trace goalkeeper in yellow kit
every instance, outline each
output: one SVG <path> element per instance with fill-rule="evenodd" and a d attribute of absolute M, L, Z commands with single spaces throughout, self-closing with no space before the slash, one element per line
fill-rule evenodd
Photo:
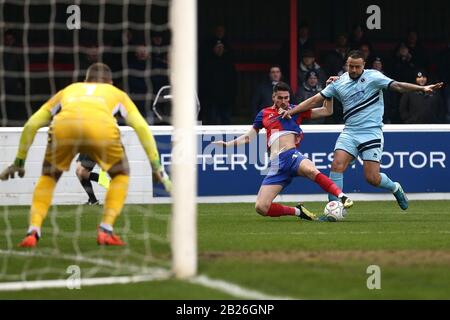
<path fill-rule="evenodd" d="M 112 85 L 112 74 L 110 68 L 102 63 L 95 63 L 88 68 L 85 82 L 72 84 L 60 91 L 43 105 L 26 123 L 23 130 L 15 162 L 0 174 L 0 180 L 6 180 L 17 172 L 21 178 L 25 174 L 24 165 L 28 151 L 39 128 L 49 125 L 48 142 L 41 175 L 34 190 L 30 214 L 30 223 L 27 235 L 19 245 L 23 247 L 35 247 L 41 235 L 41 227 L 49 209 L 56 184 L 63 172 L 68 170 L 72 160 L 77 153 L 86 154 L 111 176 L 110 186 L 106 194 L 102 221 L 98 229 L 97 244 L 102 245 L 122 245 L 126 244 L 113 231 L 114 222 L 122 210 L 127 193 L 129 180 L 129 165 L 120 138 L 120 132 L 114 115 L 119 112 L 128 125 L 134 128 L 150 162 L 155 180 L 164 184 L 166 190 L 170 192 L 171 182 L 160 163 L 159 154 L 153 137 L 145 120 L 127 94 Z"/>

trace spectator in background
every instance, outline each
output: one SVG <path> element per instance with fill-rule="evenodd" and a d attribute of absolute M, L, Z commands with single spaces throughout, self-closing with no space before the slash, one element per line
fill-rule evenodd
<path fill-rule="evenodd" d="M 347 63 L 344 63 L 344 64 L 341 68 L 337 73 L 337 74 L 335 75 L 340 76 L 345 73 L 348 72 L 348 67 Z"/>
<path fill-rule="evenodd" d="M 252 99 L 252 110 L 254 117 L 261 109 L 273 104 L 272 96 L 273 94 L 273 87 L 282 80 L 282 73 L 279 65 L 271 65 L 269 71 L 269 77 L 262 82 L 256 89 Z"/>
<path fill-rule="evenodd" d="M 16 36 L 13 31 L 7 30 L 4 34 L 4 41 L 3 64 L 5 70 L 4 81 L 5 98 L 6 110 L 6 114 L 1 114 L 0 120 L 3 120 L 0 125 L 5 124 L 9 126 L 22 126 L 25 121 L 28 117 L 25 105 L 25 101 L 18 101 L 17 98 L 24 97 L 24 88 L 25 88 L 23 76 L 12 75 L 8 72 L 19 72 L 24 70 L 23 53 L 10 51 L 11 50 L 20 48 L 16 40 Z M 2 111 L 0 107 L 0 114 Z"/>
<path fill-rule="evenodd" d="M 413 29 L 408 30 L 408 31 L 405 43 L 408 48 L 410 53 L 412 56 L 412 62 L 417 68 L 421 68 L 426 69 L 429 65 L 429 60 L 428 55 L 423 45 L 418 39 L 417 30 Z"/>
<path fill-rule="evenodd" d="M 403 94 L 400 101 L 400 116 L 404 123 L 409 124 L 423 124 L 444 123 L 445 121 L 446 112 L 442 98 L 439 92 L 423 93 L 425 92 L 409 92 Z M 428 79 L 425 71 L 422 70 L 416 73 L 416 83 L 421 86 L 427 85 Z"/>
<path fill-rule="evenodd" d="M 129 29 L 125 29 L 127 30 L 123 30 L 123 34 L 122 43 L 124 45 L 131 45 L 133 43 L 134 39 L 133 32 Z"/>
<path fill-rule="evenodd" d="M 164 86 L 169 84 L 168 65 L 168 53 L 166 48 L 168 39 L 164 39 L 163 34 L 155 32 L 151 36 L 151 55 L 150 59 L 151 63 L 151 81 L 153 89 L 153 94 L 156 95 L 160 88 Z"/>
<path fill-rule="evenodd" d="M 313 96 L 319 92 L 323 89 L 319 82 L 318 76 L 315 71 L 308 71 L 305 75 L 305 81 L 302 85 L 298 87 L 297 93 L 296 93 L 301 102 Z"/>
<path fill-rule="evenodd" d="M 446 123 L 450 123 L 450 33 L 449 33 L 447 46 L 439 53 L 438 58 L 437 69 L 438 73 L 439 81 L 444 81 L 445 85 L 443 92 L 444 96 L 444 100 L 446 105 L 447 110 Z"/>
<path fill-rule="evenodd" d="M 363 53 L 365 61 L 368 66 L 371 66 L 373 61 L 374 61 L 374 56 L 370 45 L 366 43 L 362 43 L 359 49 L 362 53 Z"/>
<path fill-rule="evenodd" d="M 401 43 L 397 49 L 394 59 L 393 64 L 393 78 L 398 79 L 399 82 L 407 82 L 411 83 L 415 82 L 415 71 L 417 68 L 413 61 L 413 57 L 405 43 Z"/>
<path fill-rule="evenodd" d="M 383 89 L 384 111 L 383 119 L 383 123 L 390 124 L 394 123 L 396 124 L 401 123 L 398 107 L 398 100 L 399 102 L 398 96 L 395 92 L 388 90 Z M 370 68 L 376 70 L 387 76 L 388 76 L 385 71 L 382 59 L 378 56 L 374 58 Z"/>
<path fill-rule="evenodd" d="M 316 63 L 316 58 L 314 52 L 311 50 L 305 50 L 302 57 L 301 61 L 299 65 L 298 76 L 298 83 L 300 87 L 305 81 L 305 76 L 308 71 L 314 71 L 319 79 L 319 84 L 324 87 L 327 76 L 325 72 L 320 65 Z"/>
<path fill-rule="evenodd" d="M 301 58 L 306 50 L 311 51 L 315 53 L 315 41 L 310 35 L 310 28 L 308 22 L 304 22 L 300 24 L 298 31 L 297 52 L 297 57 L 296 61 L 300 61 Z M 290 49 L 290 39 L 288 39 L 283 42 L 279 51 L 277 60 L 281 67 L 281 69 L 285 71 L 286 78 L 289 78 L 290 62 L 290 55 L 289 57 Z"/>
<path fill-rule="evenodd" d="M 211 50 L 217 43 L 221 43 L 224 47 L 224 51 L 225 51 L 227 56 L 232 60 L 234 59 L 232 49 L 230 44 L 228 38 L 225 26 L 220 23 L 213 28 L 212 32 L 206 39 L 203 43 L 199 51 L 199 60 L 206 59 L 210 56 Z"/>
<path fill-rule="evenodd" d="M 98 46 L 96 45 L 90 45 L 87 49 L 85 53 L 85 59 L 81 62 L 82 64 L 84 63 L 86 64 L 92 62 L 91 64 L 100 61 L 100 50 Z M 86 69 L 88 68 L 90 64 L 89 64 Z"/>
<path fill-rule="evenodd" d="M 298 44 L 297 52 L 299 57 L 303 56 L 304 51 L 306 50 L 310 50 L 314 52 L 315 52 L 315 41 L 310 36 L 310 31 L 308 23 L 305 22 L 300 25 L 298 32 L 298 41 L 297 46 Z"/>
<path fill-rule="evenodd" d="M 324 68 L 326 72 L 330 75 L 338 75 L 345 63 L 349 49 L 347 41 L 347 36 L 344 34 L 339 34 L 336 38 L 335 47 L 333 50 L 326 53 L 323 59 L 324 61 Z"/>
<path fill-rule="evenodd" d="M 227 125 L 231 123 L 231 118 L 232 108 L 236 100 L 237 88 L 237 74 L 232 60 L 225 49 L 225 45 L 220 40 L 210 49 L 210 53 L 200 66 L 200 83 L 202 102 L 203 107 L 202 118 L 204 124 L 216 124 Z"/>
<path fill-rule="evenodd" d="M 383 63 L 381 58 L 377 56 L 378 57 L 375 57 L 372 63 L 372 69 L 379 71 L 384 74 L 385 74 L 384 67 Z"/>
<path fill-rule="evenodd" d="M 372 47 L 371 43 L 364 33 L 364 29 L 363 28 L 360 24 L 357 24 L 353 26 L 353 27 L 349 37 L 349 42 L 350 50 L 358 50 L 361 46 L 361 45 L 365 44 L 369 45 L 370 49 Z"/>
<path fill-rule="evenodd" d="M 319 82 L 318 77 L 315 71 L 308 71 L 305 76 L 305 82 L 299 86 L 296 94 L 300 102 L 305 100 L 317 94 L 323 89 Z M 322 118 L 312 119 L 305 119 L 303 123 L 306 124 L 321 124 L 325 123 L 325 119 L 323 116 Z M 322 105 L 317 105 L 317 107 L 322 107 Z"/>
<path fill-rule="evenodd" d="M 230 45 L 228 41 L 226 33 L 226 29 L 224 25 L 218 24 L 220 25 L 215 26 L 212 39 L 210 39 L 211 43 L 216 43 L 220 41 L 228 52 L 229 55 L 230 53 Z"/>
<path fill-rule="evenodd" d="M 130 55 L 128 61 L 129 74 L 128 79 L 129 93 L 132 97 L 136 104 L 139 110 L 143 117 L 147 119 L 151 114 L 150 112 L 149 99 L 146 99 L 146 95 L 150 88 L 149 87 L 151 84 L 149 76 L 145 77 L 145 71 L 150 68 L 150 54 L 148 49 L 145 44 L 141 44 L 136 46 L 133 55 Z"/>
<path fill-rule="evenodd" d="M 82 53 L 80 57 L 80 68 L 81 72 L 79 81 L 83 81 L 85 77 L 87 69 L 93 64 L 97 62 L 100 62 L 101 59 L 100 52 L 98 45 L 94 44 L 89 44 L 83 48 Z"/>
<path fill-rule="evenodd" d="M 125 55 L 126 61 L 132 60 L 135 53 L 133 46 L 144 42 L 143 40 L 136 42 L 139 37 L 130 29 L 124 29 L 120 32 L 114 33 L 115 37 L 113 39 L 111 43 L 111 48 L 119 48 L 124 49 L 119 52 L 110 50 L 105 52 L 107 63 L 111 70 L 115 76 L 113 76 L 114 85 L 128 92 L 130 86 L 124 87 L 128 80 L 128 76 L 123 72 L 125 68 L 129 66 L 123 66 L 123 55 Z"/>

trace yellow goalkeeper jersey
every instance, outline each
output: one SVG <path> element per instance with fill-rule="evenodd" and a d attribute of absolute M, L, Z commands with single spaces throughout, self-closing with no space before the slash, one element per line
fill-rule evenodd
<path fill-rule="evenodd" d="M 31 144 L 38 129 L 51 123 L 49 134 L 49 146 L 52 138 L 62 140 L 77 139 L 78 136 L 91 140 L 89 143 L 102 140 L 120 140 L 115 116 L 118 112 L 125 120 L 128 125 L 134 128 L 154 170 L 160 170 L 159 156 L 154 139 L 145 120 L 140 113 L 135 105 L 126 93 L 110 84 L 85 82 L 72 84 L 61 90 L 44 104 L 26 123 L 21 137 L 17 158 L 25 159 Z M 67 161 L 64 159 L 64 163 L 56 166 L 63 170 L 67 170 Z M 56 157 L 62 159 L 61 155 L 69 150 L 62 149 L 57 152 Z M 111 161 L 123 156 L 116 151 L 116 156 Z M 107 163 L 103 167 L 107 169 L 114 163 Z M 51 157 L 55 157 L 55 153 L 50 155 L 46 154 L 46 158 Z M 94 156 L 98 162 L 102 163 L 102 159 Z M 63 158 L 69 158 L 72 154 L 68 154 Z M 85 152 L 81 149 L 76 151 Z"/>
<path fill-rule="evenodd" d="M 60 91 L 43 105 L 41 108 L 47 111 L 53 116 L 55 121 L 62 119 L 99 120 L 103 122 L 109 122 L 116 124 L 115 114 L 119 112 L 126 119 L 128 114 L 139 111 L 126 93 L 117 88 L 112 85 L 104 83 L 75 83 L 68 86 Z"/>

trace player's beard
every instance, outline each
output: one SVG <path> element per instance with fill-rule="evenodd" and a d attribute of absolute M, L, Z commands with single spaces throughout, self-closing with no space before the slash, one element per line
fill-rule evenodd
<path fill-rule="evenodd" d="M 354 80 L 355 79 L 356 79 L 362 75 L 362 72 L 361 74 L 353 73 L 349 73 L 350 78 Z"/>

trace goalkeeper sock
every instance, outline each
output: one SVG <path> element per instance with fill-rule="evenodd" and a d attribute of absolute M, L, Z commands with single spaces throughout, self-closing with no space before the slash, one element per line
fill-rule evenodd
<path fill-rule="evenodd" d="M 337 199 L 342 192 L 341 188 L 340 188 L 329 178 L 325 175 L 319 172 L 316 176 L 314 181 L 325 191 L 333 196 Z"/>
<path fill-rule="evenodd" d="M 338 172 L 330 171 L 329 177 L 339 189 L 343 190 L 343 173 Z M 333 194 L 331 194 L 329 193 L 328 197 L 329 201 L 338 200 L 338 197 Z"/>
<path fill-rule="evenodd" d="M 102 219 L 102 224 L 113 226 L 115 221 L 117 217 L 120 213 L 122 209 L 127 195 L 129 179 L 128 175 L 119 174 L 114 177 L 111 181 L 110 186 L 106 194 L 104 207 L 104 211 Z"/>
<path fill-rule="evenodd" d="M 82 186 L 88 195 L 90 204 L 91 203 L 93 203 L 97 202 L 97 199 L 94 193 L 91 181 L 88 179 L 81 179 L 80 182 Z"/>
<path fill-rule="evenodd" d="M 32 203 L 30 211 L 30 225 L 33 227 L 40 228 L 48 212 L 48 210 L 51 204 L 53 194 L 56 184 L 55 179 L 49 176 L 43 175 L 39 179 L 36 185 L 33 195 Z"/>
<path fill-rule="evenodd" d="M 396 185 L 386 174 L 382 173 L 380 173 L 381 179 L 380 184 L 377 186 L 384 189 L 386 189 L 392 192 L 396 191 Z"/>
<path fill-rule="evenodd" d="M 100 228 L 105 232 L 112 234 L 113 232 L 113 226 L 102 222 L 100 225 Z"/>
<path fill-rule="evenodd" d="M 266 215 L 272 217 L 276 217 L 288 215 L 295 215 L 296 211 L 295 208 L 282 205 L 274 203 L 272 203 Z"/>
<path fill-rule="evenodd" d="M 32 226 L 32 225 L 28 228 L 27 235 L 31 234 L 35 231 L 37 234 L 38 238 L 41 238 L 41 229 L 40 227 Z"/>

